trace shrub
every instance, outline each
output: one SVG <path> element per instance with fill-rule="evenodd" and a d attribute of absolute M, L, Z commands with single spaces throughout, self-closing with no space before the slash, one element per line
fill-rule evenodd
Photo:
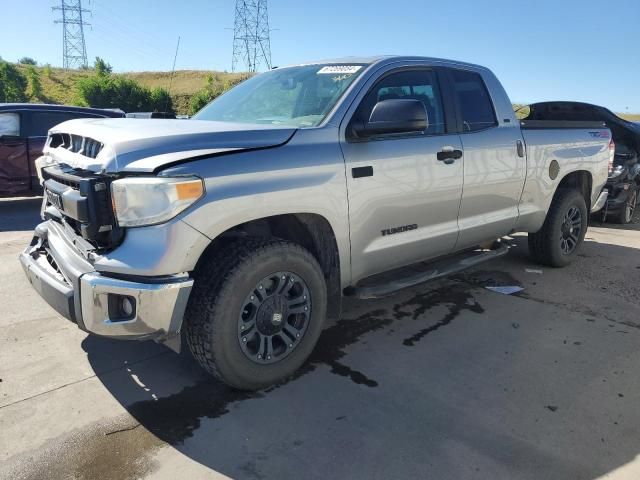
<path fill-rule="evenodd" d="M 209 74 L 206 79 L 204 88 L 194 94 L 191 98 L 189 108 L 189 114 L 192 115 L 196 113 L 213 100 L 223 93 L 249 77 L 247 74 L 234 79 L 224 81 L 220 80 L 219 76 L 215 74 Z"/>
<path fill-rule="evenodd" d="M 28 65 L 33 65 L 33 66 L 37 65 L 37 63 L 33 58 L 29 57 L 22 57 L 18 62 L 19 64 Z"/>
<path fill-rule="evenodd" d="M 40 80 L 40 76 L 38 72 L 32 65 L 29 65 L 27 69 L 27 76 L 29 84 L 29 96 L 33 99 L 37 99 L 39 100 L 43 98 L 43 94 L 42 85 Z"/>
<path fill-rule="evenodd" d="M 101 108 L 120 108 L 126 112 L 143 111 L 165 111 L 172 112 L 172 104 L 166 89 L 157 89 L 151 90 L 130 79 L 117 75 L 96 75 L 79 79 L 76 86 L 77 90 L 76 103 L 83 105 Z"/>
<path fill-rule="evenodd" d="M 27 86 L 27 80 L 14 65 L 1 60 L 0 61 L 0 102 L 23 102 L 27 100 L 26 90 Z"/>

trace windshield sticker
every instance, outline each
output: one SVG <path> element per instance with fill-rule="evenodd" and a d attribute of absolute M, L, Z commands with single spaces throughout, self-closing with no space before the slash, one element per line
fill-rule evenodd
<path fill-rule="evenodd" d="M 337 65 L 333 66 L 326 66 L 320 69 L 316 74 L 353 74 L 359 71 L 363 67 L 361 66 Z"/>

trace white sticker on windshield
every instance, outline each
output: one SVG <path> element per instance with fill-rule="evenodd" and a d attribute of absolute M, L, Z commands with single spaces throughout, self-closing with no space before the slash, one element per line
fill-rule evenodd
<path fill-rule="evenodd" d="M 320 69 L 316 74 L 353 74 L 360 70 L 362 66 L 337 65 L 336 65 L 332 66 L 326 66 Z"/>

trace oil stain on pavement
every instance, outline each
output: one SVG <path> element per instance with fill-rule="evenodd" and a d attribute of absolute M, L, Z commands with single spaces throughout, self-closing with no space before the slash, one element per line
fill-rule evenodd
<path fill-rule="evenodd" d="M 172 395 L 134 403 L 125 407 L 135 421 L 125 414 L 117 420 L 121 425 L 96 424 L 56 441 L 55 446 L 40 452 L 38 461 L 34 462 L 16 478 L 41 478 L 41 474 L 58 472 L 64 476 L 73 471 L 71 478 L 134 479 L 145 475 L 158 468 L 151 459 L 152 452 L 167 444 L 179 447 L 199 429 L 203 420 L 216 419 L 230 412 L 232 405 L 248 400 L 262 398 L 289 382 L 316 370 L 319 366 L 328 366 L 331 373 L 345 378 L 357 385 L 372 388 L 380 384 L 365 373 L 349 367 L 345 362 L 348 347 L 358 343 L 366 335 L 386 328 L 395 322 L 412 322 L 405 329 L 415 322 L 418 326 L 430 322 L 399 344 L 412 347 L 428 335 L 448 325 L 465 310 L 480 314 L 484 311 L 472 295 L 468 284 L 449 282 L 446 288 L 440 288 L 416 294 L 394 306 L 391 311 L 384 309 L 374 309 L 355 318 L 341 320 L 324 330 L 310 358 L 289 381 L 258 392 L 245 392 L 234 390 L 210 378 L 204 378 Z M 436 307 L 445 307 L 444 316 L 434 322 L 425 314 Z M 79 449 L 73 449 L 73 444 L 82 445 Z"/>

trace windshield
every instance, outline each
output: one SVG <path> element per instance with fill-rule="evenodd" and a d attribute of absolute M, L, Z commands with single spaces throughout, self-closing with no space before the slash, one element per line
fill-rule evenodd
<path fill-rule="evenodd" d="M 258 123 L 305 127 L 314 127 L 321 123 L 337 102 L 347 88 L 363 69 L 363 65 L 319 64 L 272 70 L 248 79 L 219 97 L 199 111 L 193 118 L 199 120 L 208 120 L 241 123 Z"/>

